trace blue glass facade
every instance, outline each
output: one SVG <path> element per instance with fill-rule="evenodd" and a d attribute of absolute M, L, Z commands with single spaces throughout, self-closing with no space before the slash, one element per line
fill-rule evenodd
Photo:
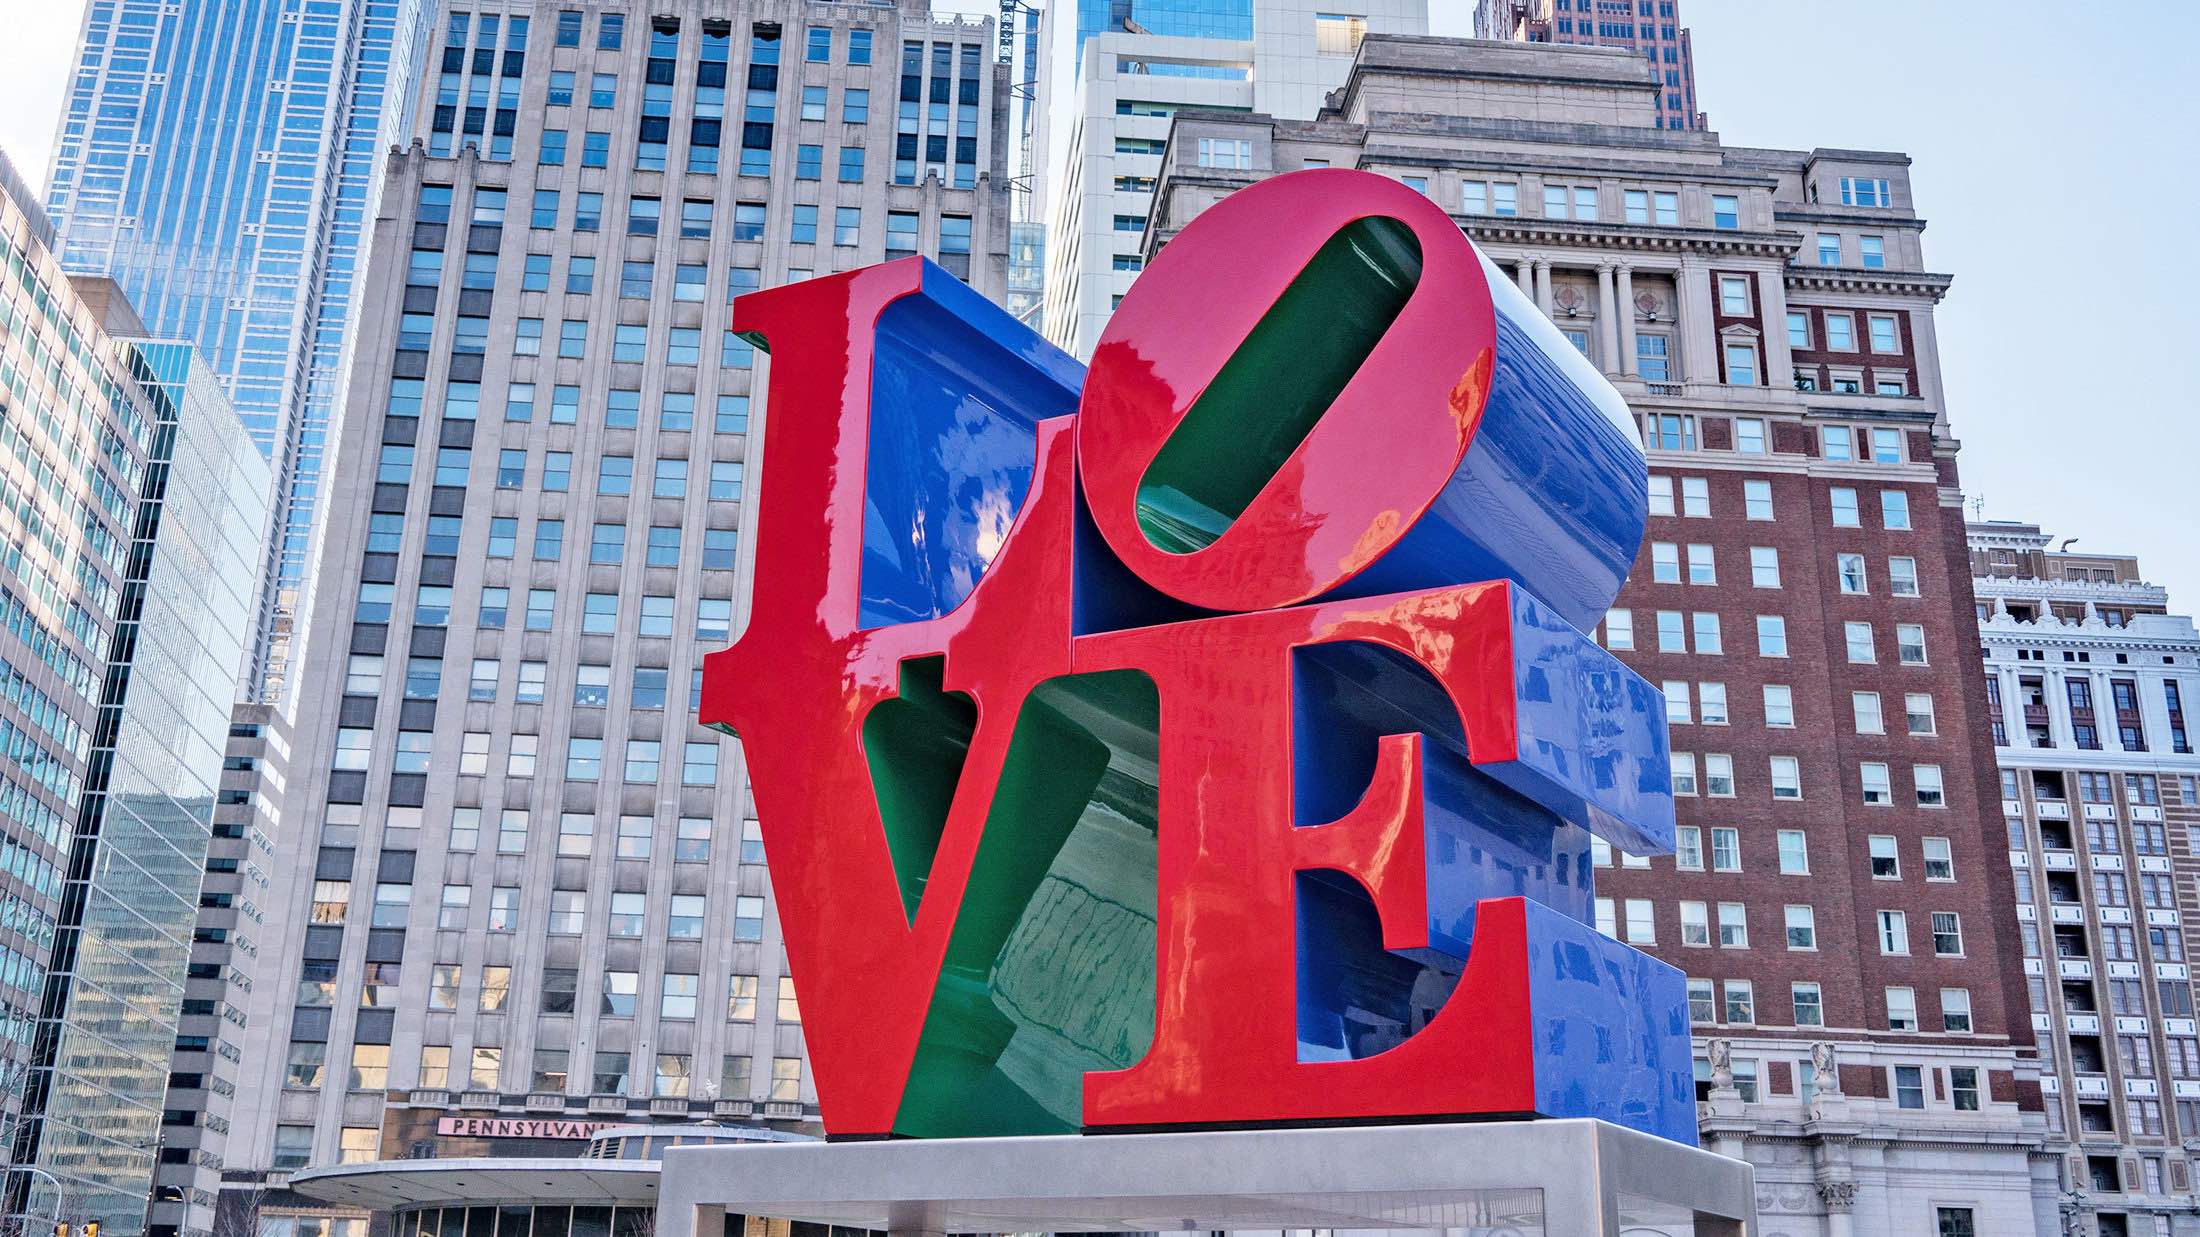
<path fill-rule="evenodd" d="M 71 273 L 107 274 L 121 285 L 153 334 L 191 341 L 221 380 L 253 439 L 274 466 L 277 528 L 261 568 L 249 691 L 259 699 L 279 696 L 286 680 L 292 622 L 305 600 L 330 422 L 342 402 L 346 350 L 367 237 L 378 206 L 381 152 L 406 140 L 423 31 L 421 0 L 92 0 L 87 10 L 51 180 L 49 210 L 61 234 L 60 258 Z"/>
<path fill-rule="evenodd" d="M 64 1182 L 71 1218 L 120 1237 L 143 1232 L 191 947 L 230 713 L 240 680 L 268 518 L 269 470 L 209 371 L 186 342 L 132 342 L 116 345 L 147 398 L 154 425 L 102 682 L 33 1055 L 28 1128 L 39 1166 Z"/>
<path fill-rule="evenodd" d="M 1076 64 L 1081 66 L 1084 43 L 1092 34 L 1116 32 L 1139 32 L 1165 36 L 1246 40 L 1253 38 L 1253 0 L 1077 0 Z"/>

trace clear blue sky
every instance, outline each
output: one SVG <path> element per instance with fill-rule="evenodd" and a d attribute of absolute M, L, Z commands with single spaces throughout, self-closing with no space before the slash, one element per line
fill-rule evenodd
<path fill-rule="evenodd" d="M 1846 146 L 1908 152 L 1930 268 L 1955 275 L 1936 317 L 1964 487 L 1991 518 L 2031 519 L 2093 551 L 2137 553 L 2146 576 L 2170 587 L 2172 609 L 2200 612 L 2200 245 L 2190 221 L 2200 195 L 2200 4 L 2074 5 L 2046 0 L 1986 6 L 1942 0 L 1679 0 L 1684 23 L 1692 29 L 1699 102 L 1726 143 L 1778 147 Z M 1471 33 L 1469 0 L 1431 0 L 1432 25 L 1438 33 Z"/>
<path fill-rule="evenodd" d="M 1980 5 L 1939 0 L 1679 0 L 1694 39 L 1700 100 L 1723 139 L 1736 145 L 1881 147 L 1911 153 L 1929 264 L 1956 277 L 1937 319 L 1965 486 L 1991 517 L 2032 519 L 2092 550 L 2138 553 L 2148 577 L 2171 586 L 2173 607 L 2200 611 L 2200 249 L 2186 220 L 2200 198 L 2200 4 L 2074 6 L 2062 0 Z M 33 181 L 41 184 L 80 5 L 56 0 L 19 6 L 0 63 L 0 139 Z M 1430 0 L 1436 33 L 1470 33 L 1471 0 Z M 937 8 L 993 9 L 982 0 L 935 0 Z"/>

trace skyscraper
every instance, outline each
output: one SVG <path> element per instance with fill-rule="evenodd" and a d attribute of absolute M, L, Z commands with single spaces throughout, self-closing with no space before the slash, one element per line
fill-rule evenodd
<path fill-rule="evenodd" d="M 1476 38 L 1616 47 L 1642 53 L 1656 69 L 1661 91 L 1656 104 L 1659 128 L 1704 129 L 1708 120 L 1698 108 L 1694 79 L 1690 30 L 1678 24 L 1678 0 L 1478 0 L 1473 28 Z"/>
<path fill-rule="evenodd" d="M 1951 280 L 1928 267 L 1904 154 L 1846 149 L 1750 150 L 1658 124 L 1659 80 L 1642 58 L 1616 49 L 1368 36 L 1334 106 L 1298 123 L 1255 113 L 1179 110 L 1159 169 L 1146 255 L 1236 186 L 1311 165 L 1355 166 L 1406 180 L 1443 205 L 1489 257 L 1491 278 L 1514 283 L 1629 401 L 1647 450 L 1650 513 L 1640 558 L 1598 637 L 1665 694 L 1678 821 L 1675 855 L 1636 858 L 1594 846 L 1599 926 L 1686 972 L 1696 1034 L 1700 1126 L 1707 1147 L 1754 1162 L 1763 1228 L 1794 1233 L 1994 1234 L 2031 1231 L 2055 1215 L 2053 1176 L 2013 922 L 2010 862 L 1986 720 L 1955 448 L 1935 343 L 1934 308 Z"/>
<path fill-rule="evenodd" d="M 1360 40 L 1369 33 L 1422 34 L 1428 25 L 1426 0 L 1357 0 L 1318 13 L 1280 0 L 1077 0 L 1075 26 L 1058 25 L 1052 35 L 1062 46 L 1047 64 L 1053 75 L 1041 88 L 1048 108 L 1063 112 L 1051 131 L 1062 138 L 1043 205 L 1051 224 L 1041 328 L 1051 341 L 1083 360 L 1139 270 L 1154 181 L 1176 109 L 1249 110 L 1290 119 L 1311 119 L 1327 91 L 1341 84 Z"/>
<path fill-rule="evenodd" d="M 5 780 L 4 940 L 0 952 L 0 1068 L 8 1163 L 33 1164 L 61 1182 L 71 1222 L 94 1221 L 123 1237 L 141 1232 L 161 1129 L 230 709 L 238 688 L 267 523 L 268 468 L 191 344 L 150 340 L 111 280 L 62 277 L 36 204 L 17 200 L 13 172 L 1 166 L 0 401 L 7 507 L 21 524 L 3 555 L 5 688 L 0 720 L 10 758 Z M 7 1211 L 21 1211 L 31 1176 L 7 1173 Z"/>
<path fill-rule="evenodd" d="M 772 413 L 762 395 L 772 358 L 729 329 L 733 298 L 762 286 L 924 253 L 996 301 L 1006 293 L 1008 125 L 992 24 L 932 14 L 925 3 L 819 5 L 801 0 L 581 0 L 553 6 L 457 3 L 441 15 L 413 143 L 389 161 L 341 439 L 304 673 L 326 689 L 302 700 L 292 732 L 238 1093 L 224 1156 L 233 1202 L 315 1235 L 349 1230 L 322 1207 L 282 1195 L 284 1173 L 305 1164 L 443 1154 L 573 1154 L 585 1145 L 554 1133 L 587 1122 L 711 1118 L 800 1126 L 813 1118 L 797 996 L 786 977 L 738 742 L 694 722 L 702 654 L 728 644 L 747 603 L 745 465 Z M 518 105 L 511 133 L 467 141 L 468 111 L 426 101 L 510 82 Z M 483 1135 L 467 1116 L 535 1117 L 526 1136 Z"/>
<path fill-rule="evenodd" d="M 2049 548 L 2054 540 L 2036 524 L 1988 520 L 1969 525 L 1972 576 L 1987 677 L 1989 724 L 2000 768 L 2000 801 L 2016 894 L 2016 924 L 2032 1019 L 2042 1042 L 2042 1083 L 2066 1231 L 2137 1234 L 2192 1232 L 2196 1182 L 2187 1153 L 2200 1137 L 2200 1038 L 2192 996 L 2187 917 L 2199 914 L 2200 764 L 2185 703 L 2200 694 L 2200 634 L 2189 617 L 2170 612 L 2167 590 L 2146 581 L 2130 555 Z"/>
<path fill-rule="evenodd" d="M 315 512 L 323 490 L 326 447 L 342 397 L 349 330 L 356 311 L 366 229 L 377 209 L 381 153 L 404 139 L 421 36 L 423 0 L 102 0 L 87 6 L 55 155 L 48 202 L 65 270 L 116 279 L 154 335 L 190 341 L 217 375 L 274 470 L 276 522 L 254 624 L 248 695 L 278 699 L 290 675 L 292 629 L 309 580 Z"/>

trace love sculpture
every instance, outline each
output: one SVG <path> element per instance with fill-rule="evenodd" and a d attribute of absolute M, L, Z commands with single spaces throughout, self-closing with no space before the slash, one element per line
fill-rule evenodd
<path fill-rule="evenodd" d="M 736 645 L 706 658 L 700 718 L 742 736 L 824 1121 L 836 1136 L 939 1136 L 1533 1115 L 1602 1118 L 1693 1145 L 1696 1139 L 1685 989 L 1681 973 L 1593 930 L 1591 833 L 1638 855 L 1671 850 L 1674 825 L 1662 696 L 1585 636 L 1617 594 L 1646 524 L 1645 463 L 1620 398 L 1425 196 L 1370 173 L 1317 169 L 1278 177 L 1223 198 L 1168 244 L 1121 303 L 1085 370 L 935 265 L 916 257 L 741 296 L 733 326 L 771 352 L 752 616 Z"/>

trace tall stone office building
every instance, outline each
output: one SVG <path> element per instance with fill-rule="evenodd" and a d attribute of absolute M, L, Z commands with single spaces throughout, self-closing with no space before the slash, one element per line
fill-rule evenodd
<path fill-rule="evenodd" d="M 362 1222 L 284 1196 L 282 1174 L 305 1164 L 438 1154 L 577 1153 L 578 1140 L 478 1137 L 480 1128 L 576 1133 L 574 1122 L 705 1118 L 803 1126 L 815 1120 L 797 1001 L 787 975 L 737 741 L 694 723 L 701 661 L 743 623 L 751 564 L 743 484 L 764 421 L 767 357 L 728 329 L 730 300 L 759 287 L 922 253 L 998 301 L 1006 294 L 1005 109 L 991 23 L 932 16 L 923 0 L 869 6 L 774 0 L 660 0 L 656 3 L 451 4 L 440 19 L 415 142 L 389 160 L 329 506 L 329 532 L 307 647 L 304 698 L 293 731 L 247 1034 L 247 1070 L 225 1152 L 232 1204 L 282 1232 L 354 1231 Z M 509 146 L 440 137 L 472 126 L 460 97 L 523 51 Z M 561 1118 L 551 1126 L 457 1128 L 458 1116 Z"/>
<path fill-rule="evenodd" d="M 1688 974 L 1706 1145 L 1755 1163 L 1765 1231 L 1812 1237 L 1950 1237 L 2027 1232 L 2054 1219 L 2054 1181 L 2027 1011 L 1984 690 L 1952 430 L 1938 363 L 1932 311 L 1951 281 L 1927 267 L 1904 155 L 1832 148 L 1792 151 L 1728 147 L 1713 133 L 1660 126 L 1654 70 L 1631 51 L 1369 35 L 1344 85 L 1317 119 L 1297 123 L 1260 114 L 1178 111 L 1160 159 L 1148 259 L 1205 207 L 1248 182 L 1310 166 L 1359 168 L 1406 180 L 1445 206 L 1491 259 L 1501 294 L 1531 297 L 1629 399 L 1649 455 L 1651 514 L 1641 558 L 1598 636 L 1666 694 L 1680 822 L 1678 854 L 1642 859 L 1605 855 L 1598 876 L 1600 925 Z"/>
<path fill-rule="evenodd" d="M 6 1213 L 45 1212 L 61 1189 L 66 1219 L 124 1237 L 142 1232 L 163 1124 L 172 1050 L 186 1037 L 187 985 L 204 963 L 194 941 L 227 731 L 252 629 L 252 604 L 268 526 L 269 470 L 209 369 L 187 342 L 152 340 L 113 281 L 64 275 L 51 226 L 0 156 L 0 665 L 0 1034 L 0 1149 Z"/>
<path fill-rule="evenodd" d="M 1970 525 L 1971 567 L 1989 689 L 1988 721 L 1999 765 L 2017 924 L 2034 1028 L 2040 1037 L 2046 1122 L 2061 1161 L 2061 1230 L 2091 1237 L 2200 1233 L 2189 1149 L 2200 1145 L 2200 1054 L 2184 917 L 2200 914 L 2200 762 L 2187 703 L 2200 693 L 2200 636 L 2189 617 L 2171 613 L 2166 589 L 2146 582 L 2132 556 L 2050 549 L 2053 540 L 2036 525 L 1992 520 Z"/>

